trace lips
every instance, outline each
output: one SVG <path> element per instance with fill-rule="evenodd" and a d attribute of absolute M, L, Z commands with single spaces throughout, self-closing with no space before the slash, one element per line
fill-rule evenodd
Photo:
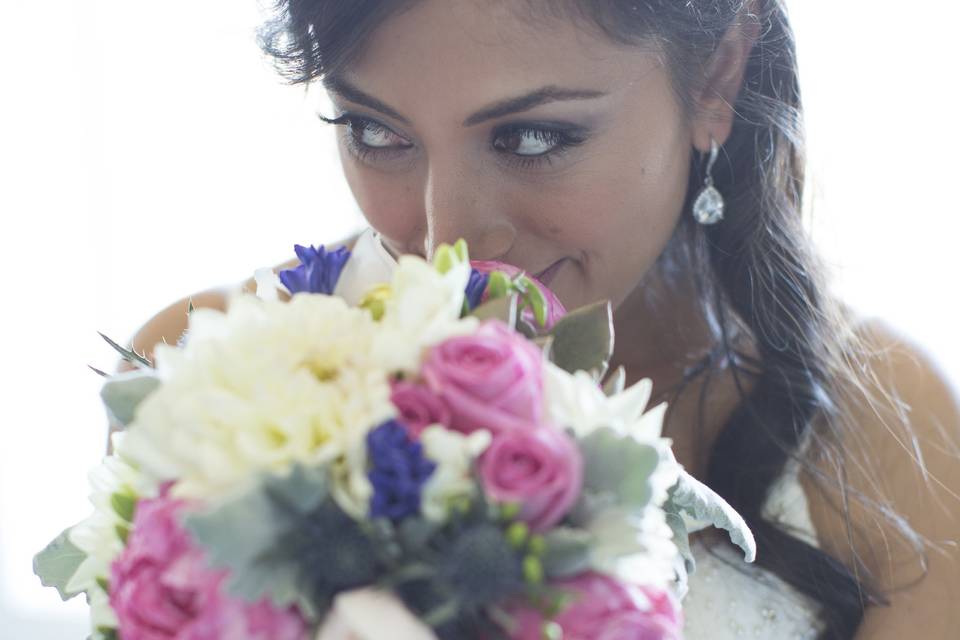
<path fill-rule="evenodd" d="M 562 258 L 551 265 L 546 269 L 536 274 L 535 278 L 540 281 L 545 285 L 549 286 L 550 282 L 553 278 L 566 259 L 567 258 Z"/>

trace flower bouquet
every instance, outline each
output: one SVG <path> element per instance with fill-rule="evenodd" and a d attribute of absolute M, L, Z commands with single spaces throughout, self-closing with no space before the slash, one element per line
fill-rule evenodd
<path fill-rule="evenodd" d="M 651 380 L 624 387 L 624 371 L 607 372 L 613 341 L 610 305 L 603 303 L 568 312 L 542 284 L 506 264 L 471 263 L 464 242 L 439 248 L 432 262 L 401 256 L 388 281 L 341 290 L 341 276 L 360 255 L 296 246 L 301 265 L 283 272 L 258 271 L 258 295 L 237 293 L 225 312 L 191 308 L 188 331 L 178 345 L 157 345 L 154 362 L 112 343 L 137 369 L 106 377 L 101 396 L 113 420 L 125 428 L 113 436 L 113 451 L 91 474 L 91 517 L 65 531 L 35 557 L 34 572 L 65 599 L 84 593 L 91 607 L 92 638 L 121 640 L 457 638 L 671 639 L 682 637 L 681 601 L 693 562 L 687 542 L 689 526 L 707 523 L 726 528 L 750 561 L 755 551 L 749 529 L 728 505 L 678 466 L 661 431 L 666 404 L 647 410 Z"/>

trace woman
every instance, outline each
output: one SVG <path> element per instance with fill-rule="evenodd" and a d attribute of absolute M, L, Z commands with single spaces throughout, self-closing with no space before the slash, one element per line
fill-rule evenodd
<path fill-rule="evenodd" d="M 793 39 L 782 0 L 554 0 L 301 0 L 278 3 L 276 18 L 264 26 L 262 45 L 294 84 L 320 78 L 337 112 L 320 119 L 340 127 L 339 148 L 346 178 L 367 220 L 390 252 L 429 255 L 439 243 L 466 238 L 473 258 L 513 263 L 543 278 L 569 308 L 608 298 L 616 308 L 616 364 L 625 366 L 629 380 L 653 378 L 655 402 L 669 401 L 666 428 L 680 462 L 743 513 L 758 539 L 758 567 L 747 572 L 716 540 L 696 538 L 697 569 L 685 607 L 688 638 L 799 637 L 890 639 L 913 633 L 925 638 L 953 638 L 960 616 L 953 603 L 960 594 L 960 463 L 960 414 L 956 397 L 926 355 L 879 322 L 860 319 L 829 295 L 819 264 L 801 225 L 804 159 L 801 104 Z M 184 328 L 186 298 L 157 315 L 132 341 L 138 350 L 178 338 Z M 193 305 L 223 308 L 223 290 L 192 295 Z"/>

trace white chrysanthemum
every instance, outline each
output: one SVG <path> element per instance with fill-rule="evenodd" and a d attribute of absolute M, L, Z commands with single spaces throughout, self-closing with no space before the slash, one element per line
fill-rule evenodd
<path fill-rule="evenodd" d="M 291 463 L 322 464 L 338 459 L 371 428 L 395 415 L 385 370 L 373 356 L 370 345 L 377 326 L 366 311 L 349 307 L 341 300 L 330 296 L 299 294 L 286 303 L 266 301 L 245 294 L 234 298 L 226 313 L 200 308 L 192 314 L 187 342 L 182 349 L 158 346 L 155 359 L 164 384 L 141 403 L 124 444 L 124 453 L 158 477 L 178 480 L 177 495 L 208 496 L 226 491 L 257 471 L 284 471 Z"/>
<path fill-rule="evenodd" d="M 121 494 L 131 501 L 157 496 L 158 487 L 156 481 L 142 473 L 115 453 L 105 458 L 102 463 L 88 474 L 91 490 L 89 498 L 95 509 L 89 517 L 72 528 L 69 534 L 70 541 L 87 555 L 65 587 L 68 592 L 87 592 L 91 606 L 91 621 L 93 630 L 101 626 L 112 627 L 116 625 L 116 617 L 109 605 L 107 593 L 102 589 L 101 582 L 109 580 L 111 563 L 123 550 L 124 546 L 117 529 L 129 528 L 130 524 L 119 515 L 112 504 L 112 496 Z M 120 447 L 126 434 L 116 432 L 112 437 L 115 450 Z"/>
<path fill-rule="evenodd" d="M 609 507 L 592 518 L 587 528 L 594 536 L 595 543 L 590 552 L 591 565 L 602 572 L 614 574 L 624 580 L 638 584 L 661 585 L 670 583 L 674 578 L 674 563 L 679 552 L 672 539 L 672 530 L 666 522 L 664 513 L 661 509 L 649 507 L 638 513 L 624 507 Z"/>
<path fill-rule="evenodd" d="M 459 498 L 472 497 L 476 487 L 471 475 L 471 468 L 474 460 L 481 455 L 491 442 L 491 434 L 486 430 L 477 430 L 468 435 L 449 430 L 439 425 L 432 425 L 422 431 L 420 437 L 425 456 L 438 464 L 424 486 L 421 495 L 421 513 L 429 520 L 441 522 L 447 519 L 451 503 Z"/>
<path fill-rule="evenodd" d="M 469 263 L 456 263 L 446 274 L 441 274 L 428 262 L 413 256 L 402 256 L 393 275 L 390 297 L 386 300 L 384 316 L 381 320 L 373 351 L 379 361 L 392 370 L 414 371 L 418 369 L 424 348 L 433 345 L 453 336 L 467 334 L 476 330 L 478 320 L 473 317 L 460 318 L 465 290 L 470 274 Z"/>
<path fill-rule="evenodd" d="M 660 438 L 666 406 L 664 402 L 646 412 L 652 389 L 652 379 L 644 378 L 614 396 L 607 396 L 588 372 L 580 370 L 572 374 L 550 362 L 544 362 L 544 395 L 546 412 L 555 422 L 573 429 L 578 437 L 584 437 L 599 427 L 609 427 L 621 433 L 629 432 L 641 441 L 648 442 Z"/>

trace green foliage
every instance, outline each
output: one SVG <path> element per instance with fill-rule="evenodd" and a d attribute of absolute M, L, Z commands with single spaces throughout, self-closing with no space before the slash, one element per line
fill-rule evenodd
<path fill-rule="evenodd" d="M 545 550 L 542 561 L 547 577 L 556 579 L 573 576 L 588 569 L 590 550 L 594 540 L 592 534 L 584 530 L 566 527 L 557 527 L 545 534 Z"/>
<path fill-rule="evenodd" d="M 554 337 L 550 354 L 553 363 L 572 374 L 575 370 L 599 371 L 600 375 L 605 372 L 613 352 L 614 341 L 612 309 L 609 302 L 603 302 L 586 306 L 572 311 L 559 320 L 549 333 Z"/>
<path fill-rule="evenodd" d="M 491 319 L 497 319 L 502 321 L 512 328 L 516 326 L 518 318 L 518 297 L 515 293 L 508 296 L 495 298 L 491 296 L 488 300 L 478 306 L 472 311 L 472 315 L 482 320 Z"/>
<path fill-rule="evenodd" d="M 297 604 L 308 618 L 317 615 L 314 598 L 302 589 L 305 581 L 298 559 L 282 544 L 289 534 L 298 530 L 303 520 L 329 499 L 326 468 L 308 468 L 297 465 L 285 476 L 263 475 L 258 483 L 239 495 L 224 501 L 211 511 L 186 516 L 185 525 L 198 543 L 205 548 L 213 565 L 232 569 L 228 589 L 235 595 L 253 603 L 268 594 L 276 606 L 281 607 Z M 324 551 L 333 554 L 338 552 L 334 540 L 317 541 L 317 545 L 325 545 Z"/>
<path fill-rule="evenodd" d="M 631 436 L 618 433 L 610 428 L 605 427 L 596 430 L 579 441 L 584 463 L 584 474 L 583 493 L 589 495 L 608 496 L 608 500 L 635 510 L 643 509 L 653 497 L 650 479 L 660 462 L 660 452 L 653 446 L 640 442 Z"/>
<path fill-rule="evenodd" d="M 126 426 L 132 422 L 138 405 L 151 393 L 161 385 L 160 380 L 153 370 L 136 369 L 111 376 L 104 384 L 100 393 L 101 398 L 112 418 L 121 425 Z"/>
<path fill-rule="evenodd" d="M 752 534 L 742 517 L 719 495 L 682 469 L 677 483 L 669 490 L 668 499 L 664 505 L 664 509 L 668 514 L 685 515 L 697 521 L 706 522 L 727 531 L 732 542 L 742 549 L 746 562 L 754 562 L 756 555 L 756 545 Z"/>
<path fill-rule="evenodd" d="M 67 591 L 66 587 L 78 568 L 87 557 L 86 553 L 74 545 L 69 539 L 70 527 L 62 532 L 40 552 L 33 557 L 33 571 L 40 579 L 44 586 L 56 588 L 62 600 L 66 601 L 80 593 Z"/>
<path fill-rule="evenodd" d="M 97 332 L 112 348 L 120 354 L 122 358 L 138 367 L 144 367 L 153 368 L 153 363 L 144 356 L 139 354 L 134 350 L 123 347 L 101 332 Z"/>

